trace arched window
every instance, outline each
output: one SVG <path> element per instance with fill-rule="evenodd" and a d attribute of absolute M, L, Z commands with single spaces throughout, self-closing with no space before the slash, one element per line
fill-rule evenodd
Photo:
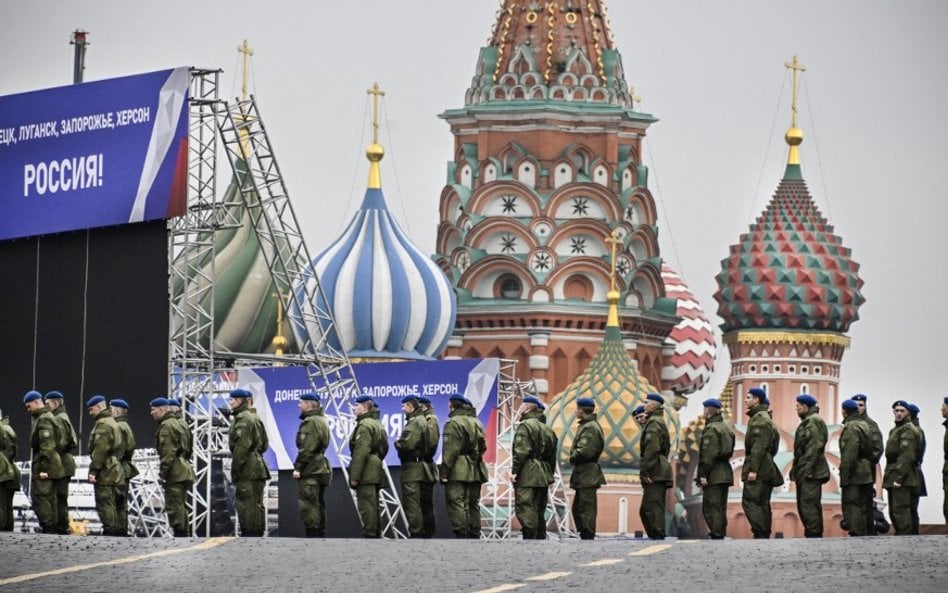
<path fill-rule="evenodd" d="M 523 291 L 522 284 L 519 278 L 512 274 L 505 274 L 499 277 L 495 285 L 495 295 L 499 298 L 513 300 L 517 300 L 521 298 Z"/>

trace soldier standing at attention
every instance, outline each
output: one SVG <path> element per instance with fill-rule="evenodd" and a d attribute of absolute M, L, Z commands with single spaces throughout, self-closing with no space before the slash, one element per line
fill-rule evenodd
<path fill-rule="evenodd" d="M 783 476 L 773 460 L 779 448 L 779 434 L 769 412 L 769 401 L 763 388 L 750 388 L 744 398 L 744 402 L 749 418 L 745 440 L 745 460 L 742 471 L 743 490 L 742 506 L 755 539 L 770 539 L 772 525 L 771 498 L 773 488 L 784 483 Z"/>
<path fill-rule="evenodd" d="M 59 437 L 56 423 L 51 413 L 44 403 L 42 395 L 36 391 L 30 391 L 25 394 L 23 400 L 26 410 L 32 415 L 31 438 L 31 469 L 30 492 L 31 502 L 43 533 L 52 534 L 57 533 L 57 522 L 58 516 L 55 480 L 63 478 L 65 473 L 59 452 Z"/>
<path fill-rule="evenodd" d="M 437 465 L 434 460 L 437 453 L 438 445 L 441 437 L 438 419 L 434 413 L 431 404 L 431 400 L 425 396 L 420 396 L 418 400 L 426 422 L 428 450 L 425 455 L 425 462 L 431 474 L 435 478 L 434 482 L 420 482 L 421 490 L 421 501 L 424 523 L 424 538 L 432 538 L 436 532 L 436 526 L 434 508 L 434 484 L 439 481 Z"/>
<path fill-rule="evenodd" d="M 515 496 L 515 512 L 522 528 L 523 539 L 546 539 L 546 510 L 548 498 L 548 489 L 554 480 L 553 470 L 556 462 L 556 437 L 545 423 L 544 407 L 541 401 L 534 396 L 524 397 L 518 411 L 520 420 L 515 432 L 512 455 L 511 480 L 514 484 Z"/>
<path fill-rule="evenodd" d="M 95 395 L 86 402 L 89 415 L 96 419 L 89 440 L 90 463 L 88 477 L 88 481 L 94 485 L 96 509 L 103 527 L 103 535 L 118 536 L 128 536 L 127 524 L 119 524 L 119 514 L 117 508 L 117 490 L 125 483 L 124 474 L 119 456 L 124 449 L 122 436 L 103 395 Z"/>
<path fill-rule="evenodd" d="M 235 487 L 235 503 L 240 529 L 240 535 L 246 537 L 260 537 L 264 536 L 266 516 L 263 500 L 263 491 L 270 474 L 262 455 L 268 449 L 268 441 L 264 426 L 251 406 L 253 394 L 245 389 L 239 388 L 230 392 L 230 407 L 233 420 L 229 433 L 229 448 L 232 456 L 231 477 Z"/>
<path fill-rule="evenodd" d="M 639 515 L 649 539 L 657 540 L 665 538 L 666 490 L 672 486 L 672 474 L 668 456 L 670 449 L 670 440 L 667 427 L 664 421 L 663 397 L 656 393 L 650 393 L 646 396 L 645 411 L 648 415 L 640 440 L 641 478 L 643 493 Z"/>
<path fill-rule="evenodd" d="M 17 449 L 17 435 L 7 419 L 0 412 L 0 531 L 12 531 L 14 526 L 13 503 L 14 493 L 21 489 L 21 473 L 15 464 Z"/>
<path fill-rule="evenodd" d="M 410 537 L 421 538 L 425 536 L 424 523 L 425 510 L 421 498 L 421 483 L 433 483 L 435 476 L 430 473 L 430 468 L 425 462 L 429 450 L 427 422 L 416 395 L 407 395 L 401 401 L 401 409 L 405 416 L 404 428 L 400 437 L 396 440 L 395 445 L 401 464 L 401 480 L 402 502 L 408 522 Z"/>
<path fill-rule="evenodd" d="M 869 416 L 867 409 L 867 396 L 863 394 L 856 394 L 851 399 L 856 402 L 859 409 L 859 413 L 869 428 L 872 441 L 872 450 L 876 460 L 872 462 L 873 470 L 873 479 L 875 480 L 878 470 L 878 464 L 882 457 L 884 450 L 884 440 L 882 432 L 876 421 Z"/>
<path fill-rule="evenodd" d="M 796 411 L 801 422 L 794 434 L 794 457 L 789 479 L 796 482 L 797 509 L 804 528 L 804 536 L 808 538 L 818 538 L 823 536 L 823 517 L 821 499 L 823 484 L 829 481 L 829 467 L 825 457 L 825 448 L 828 437 L 828 428 L 820 416 L 817 401 L 811 394 L 801 394 L 796 397 Z"/>
<path fill-rule="evenodd" d="M 122 436 L 123 449 L 118 456 L 124 472 L 124 483 L 116 489 L 117 495 L 116 505 L 118 516 L 117 525 L 128 526 L 128 506 L 129 486 L 132 478 L 138 475 L 139 471 L 132 461 L 136 447 L 136 441 L 132 430 L 129 424 L 127 415 L 129 407 L 128 403 L 122 399 L 114 399 L 109 402 L 110 411 Z"/>
<path fill-rule="evenodd" d="M 363 538 L 381 538 L 381 522 L 379 502 L 379 491 L 386 483 L 383 461 L 389 450 L 387 434 L 379 419 L 380 414 L 374 400 L 365 394 L 355 398 L 356 426 L 349 440 L 351 460 L 348 468 L 349 486 L 356 491 L 357 508 L 363 527 Z"/>
<path fill-rule="evenodd" d="M 874 527 L 874 514 L 872 502 L 874 488 L 873 477 L 873 448 L 871 431 L 868 424 L 860 413 L 857 403 L 852 400 L 846 400 L 841 403 L 843 416 L 843 428 L 839 438 L 840 455 L 839 478 L 841 489 L 841 503 L 845 527 L 851 536 L 867 536 Z"/>
<path fill-rule="evenodd" d="M 606 483 L 599 461 L 604 448 L 604 438 L 603 431 L 597 420 L 595 400 L 589 398 L 576 399 L 578 428 L 571 448 L 569 460 L 573 467 L 569 485 L 575 492 L 572 507 L 573 517 L 582 540 L 591 540 L 595 538 L 597 523 L 597 490 Z"/>
<path fill-rule="evenodd" d="M 329 463 L 325 455 L 330 439 L 330 433 L 318 395 L 309 391 L 301 396 L 298 403 L 300 423 L 296 437 L 297 455 L 294 465 L 293 478 L 299 481 L 298 492 L 300 514 L 307 538 L 324 537 L 326 528 L 325 489 L 330 483 L 332 475 Z"/>
<path fill-rule="evenodd" d="M 916 468 L 920 446 L 919 433 L 912 424 L 909 415 L 908 402 L 898 399 L 893 405 L 895 425 L 890 431 L 885 449 L 886 465 L 883 477 L 883 486 L 888 492 L 890 521 L 895 529 L 895 535 L 911 535 L 915 533 L 912 511 L 913 499 L 919 484 Z"/>
<path fill-rule="evenodd" d="M 50 391 L 43 397 L 56 423 L 59 441 L 58 448 L 64 471 L 64 476 L 53 481 L 57 499 L 56 512 L 57 510 L 56 533 L 65 535 L 70 533 L 68 510 L 68 497 L 70 484 L 76 472 L 76 464 L 73 456 L 77 452 L 78 440 L 76 434 L 65 408 L 63 394 L 58 391 Z"/>
<path fill-rule="evenodd" d="M 165 509 L 174 537 L 190 537 L 190 523 L 186 502 L 186 495 L 193 485 L 195 475 L 187 452 L 188 438 L 181 431 L 170 410 L 167 399 L 158 397 L 150 401 L 150 412 L 152 417 L 158 424 L 155 436 L 156 449 L 159 457 L 159 481 L 164 491 Z"/>
<path fill-rule="evenodd" d="M 444 483 L 447 512 L 454 534 L 458 538 L 467 538 L 480 537 L 480 522 L 479 499 L 482 477 L 478 460 L 482 451 L 475 418 L 467 412 L 466 398 L 459 394 L 452 394 L 449 399 L 449 418 L 443 429 L 442 463 L 439 472 L 440 479 Z M 475 519 L 471 517 L 472 509 L 471 501 L 473 497 L 478 502 Z M 476 521 L 476 533 L 472 533 L 472 525 Z"/>
<path fill-rule="evenodd" d="M 699 446 L 698 467 L 695 481 L 702 489 L 702 512 L 709 529 L 709 539 L 721 540 L 726 536 L 727 520 L 726 511 L 729 487 L 733 485 L 733 475 L 730 462 L 735 443 L 735 437 L 732 429 L 723 419 L 720 400 L 711 398 L 703 402 L 706 423 L 701 435 Z"/>
<path fill-rule="evenodd" d="M 920 501 L 920 497 L 927 497 L 927 487 L 922 466 L 927 445 L 924 430 L 920 427 L 918 416 L 920 412 L 920 408 L 913 403 L 909 403 L 910 421 L 917 431 L 919 439 L 919 446 L 918 459 L 916 465 L 916 472 L 919 483 L 912 500 L 912 509 L 913 525 L 915 534 L 919 534 L 920 520 L 918 513 L 918 508 Z"/>

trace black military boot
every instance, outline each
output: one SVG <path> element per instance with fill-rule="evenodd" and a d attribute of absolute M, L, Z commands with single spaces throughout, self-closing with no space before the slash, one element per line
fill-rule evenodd
<path fill-rule="evenodd" d="M 320 530 L 316 528 L 306 528 L 305 531 L 306 535 L 304 536 L 307 538 L 313 538 L 324 537 L 324 533 Z"/>

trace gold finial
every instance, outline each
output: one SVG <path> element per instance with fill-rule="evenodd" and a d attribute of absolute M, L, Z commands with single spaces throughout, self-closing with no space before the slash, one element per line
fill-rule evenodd
<path fill-rule="evenodd" d="M 249 58 L 254 55 L 254 51 L 250 47 L 248 41 L 245 39 L 242 44 L 238 46 L 237 51 L 242 54 L 242 58 L 243 62 L 242 67 L 242 79 L 241 96 L 242 100 L 246 100 L 248 95 L 247 87 L 249 68 Z"/>
<path fill-rule="evenodd" d="M 788 165 L 800 165 L 799 145 L 803 142 L 803 134 L 801 129 L 797 127 L 797 114 L 798 80 L 799 74 L 807 70 L 798 60 L 797 56 L 794 54 L 792 62 L 785 63 L 785 67 L 792 70 L 793 79 L 792 83 L 791 126 L 787 131 L 784 138 L 790 147 L 788 153 Z"/>
<path fill-rule="evenodd" d="M 618 229 L 614 229 L 610 235 L 605 240 L 611 247 L 610 278 L 610 289 L 607 295 L 608 308 L 607 327 L 619 327 L 618 308 L 618 302 L 621 294 L 617 291 L 617 254 L 618 246 L 622 244 L 622 240 L 619 236 Z"/>
<path fill-rule="evenodd" d="M 277 311 L 277 330 L 275 335 L 272 340 L 272 344 L 274 347 L 276 356 L 282 356 L 289 341 L 283 336 L 283 325 L 284 319 L 282 294 L 275 292 L 271 295 L 276 299 L 278 308 Z"/>
<path fill-rule="evenodd" d="M 631 99 L 633 110 L 637 109 L 636 108 L 636 104 L 641 102 L 641 97 L 636 94 L 634 86 L 630 86 L 629 89 L 630 101 Z"/>
<path fill-rule="evenodd" d="M 381 185 L 379 161 L 381 161 L 384 155 L 384 150 L 378 142 L 379 132 L 379 103 L 380 97 L 384 96 L 385 92 L 381 91 L 378 83 L 375 82 L 372 89 L 367 90 L 367 93 L 373 96 L 373 139 L 366 152 L 366 156 L 370 162 L 370 170 L 369 175 L 368 188 L 373 189 L 380 189 Z"/>

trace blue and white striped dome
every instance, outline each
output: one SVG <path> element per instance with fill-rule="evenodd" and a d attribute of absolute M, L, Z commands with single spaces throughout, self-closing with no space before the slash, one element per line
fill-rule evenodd
<path fill-rule="evenodd" d="M 389 212 L 381 189 L 369 187 L 359 210 L 342 235 L 312 261 L 336 323 L 336 334 L 330 337 L 330 346 L 345 350 L 350 357 L 420 359 L 433 359 L 442 352 L 454 328 L 457 307 L 452 285 L 440 268 L 410 241 Z"/>

